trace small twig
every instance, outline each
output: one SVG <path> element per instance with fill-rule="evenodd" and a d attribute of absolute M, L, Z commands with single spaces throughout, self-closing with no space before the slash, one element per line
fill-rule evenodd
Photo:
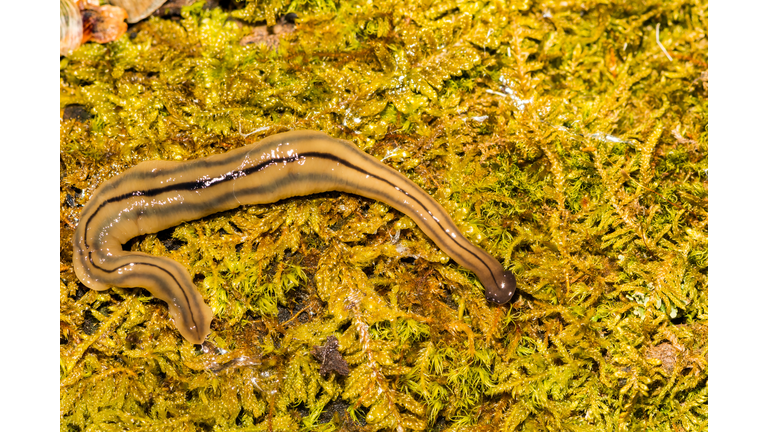
<path fill-rule="evenodd" d="M 246 138 L 249 136 L 259 132 L 262 132 L 269 129 L 271 127 L 267 126 L 263 126 L 265 127 L 258 128 L 249 133 L 245 134 L 242 131 L 242 127 L 241 123 L 238 123 L 238 131 L 240 135 L 244 138 Z"/>
<path fill-rule="evenodd" d="M 656 30 L 656 39 L 657 45 L 658 45 L 669 60 L 669 61 L 673 61 L 672 57 L 670 55 L 665 48 L 661 43 L 659 39 L 659 35 L 660 23 L 657 23 Z"/>
<path fill-rule="evenodd" d="M 281 324 L 284 326 L 291 322 L 292 321 L 296 318 L 302 313 L 306 311 L 309 307 L 310 306 L 306 306 L 303 308 L 295 314 L 289 319 L 283 323 Z"/>

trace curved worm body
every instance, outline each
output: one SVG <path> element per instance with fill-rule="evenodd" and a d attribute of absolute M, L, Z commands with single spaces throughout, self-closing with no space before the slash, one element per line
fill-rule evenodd
<path fill-rule="evenodd" d="M 135 252 L 124 252 L 121 245 L 137 235 L 157 232 L 187 221 L 247 204 L 271 203 L 290 197 L 329 191 L 348 192 L 384 202 L 407 215 L 445 252 L 458 263 L 474 272 L 485 287 L 487 299 L 502 304 L 509 300 L 516 289 L 515 277 L 490 255 L 464 238 L 445 210 L 423 190 L 404 176 L 359 149 L 351 143 L 314 131 L 295 131 L 274 135 L 254 144 L 225 153 L 185 162 L 151 161 L 144 162 L 109 180 L 97 189 L 83 211 L 74 236 L 74 268 L 77 276 L 87 286 L 98 291 L 112 287 L 143 287 L 168 304 L 171 317 L 182 335 L 192 343 L 202 343 L 209 331 L 212 314 L 194 285 L 186 268 L 171 259 Z"/>

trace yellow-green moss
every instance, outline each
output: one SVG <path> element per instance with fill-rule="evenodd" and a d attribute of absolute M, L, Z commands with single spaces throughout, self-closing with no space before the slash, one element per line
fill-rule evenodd
<path fill-rule="evenodd" d="M 416 1 L 334 2 L 245 0 L 234 12 L 203 8 L 205 1 L 184 9 L 181 20 L 151 18 L 131 28 L 120 40 L 106 45 L 86 44 L 60 62 L 61 108 L 82 104 L 93 116 L 61 121 L 61 430 L 458 430 L 481 427 L 490 430 L 707 430 L 707 232 L 708 10 L 706 1 Z M 77 280 L 71 268 L 71 239 L 81 207 L 101 182 L 146 159 L 188 160 L 226 151 L 289 129 L 316 129 L 350 140 L 418 183 L 447 208 L 468 237 L 496 256 L 518 275 L 520 295 L 501 308 L 486 302 L 475 276 L 451 262 L 410 220 L 385 205 L 355 196 L 331 193 L 239 208 L 134 240 L 125 247 L 171 258 L 185 264 L 215 315 L 209 340 L 201 349 L 183 340 L 170 322 L 165 305 L 141 290 L 90 291 Z M 290 11 L 298 15 L 296 32 L 282 35 L 278 49 L 239 43 L 261 19 L 269 24 Z M 323 375 L 310 350 L 334 334 L 351 369 L 350 376 Z M 655 41 L 658 26 L 660 41 L 672 57 L 671 62 Z"/>

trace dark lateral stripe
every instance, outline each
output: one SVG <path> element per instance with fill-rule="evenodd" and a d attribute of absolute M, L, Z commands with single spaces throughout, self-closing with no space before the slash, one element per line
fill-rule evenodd
<path fill-rule="evenodd" d="M 184 162 L 172 167 L 164 169 L 160 172 L 156 173 L 138 172 L 121 174 L 111 179 L 111 186 L 116 189 L 120 187 L 123 183 L 138 180 L 135 176 L 145 176 L 144 179 L 181 173 L 186 171 L 204 168 L 208 170 L 227 166 L 232 164 L 238 160 L 245 158 L 244 154 L 257 153 L 263 149 L 271 147 L 282 141 L 271 136 L 264 139 L 258 143 L 254 144 L 247 152 L 243 150 L 247 147 L 241 147 L 230 151 L 232 154 L 214 162 L 204 158 L 196 159 Z M 324 134 L 313 131 L 304 131 L 300 133 L 293 132 L 295 135 L 294 142 L 313 138 L 318 139 L 327 140 L 329 137 Z M 338 142 L 345 143 L 341 140 L 330 138 Z M 359 150 L 356 146 L 353 150 Z"/>
<path fill-rule="evenodd" d="M 94 211 L 85 222 L 85 230 L 87 231 L 92 219 L 108 204 L 122 201 L 132 197 L 144 196 L 147 197 L 153 197 L 165 193 L 179 190 L 192 191 L 204 189 L 221 183 L 225 183 L 230 181 L 262 170 L 273 164 L 280 163 L 291 162 L 298 160 L 299 156 L 297 155 L 290 158 L 285 158 L 273 159 L 251 167 L 243 171 L 229 172 L 222 177 L 214 179 L 200 179 L 192 181 L 170 184 L 166 186 L 157 188 L 149 189 L 144 191 L 138 190 L 112 197 L 102 202 Z M 86 248 L 90 247 L 86 238 L 84 239 Z"/>
<path fill-rule="evenodd" d="M 396 185 L 385 178 L 369 172 L 333 154 L 322 152 L 307 152 L 288 157 L 272 159 L 239 171 L 231 171 L 222 176 L 212 179 L 201 179 L 140 191 L 135 191 L 112 197 L 102 202 L 99 206 L 89 217 L 85 222 L 85 229 L 86 233 L 92 220 L 105 205 L 122 201 L 132 197 L 144 196 L 151 197 L 178 190 L 192 191 L 204 189 L 221 184 L 225 184 L 240 177 L 247 176 L 265 169 L 272 165 L 284 163 L 292 163 L 305 158 L 315 158 L 327 160 L 338 163 L 358 172 L 372 177 L 388 185 L 409 197 L 423 209 L 428 214 L 432 215 L 428 208 L 417 198 L 401 189 Z M 479 257 L 475 252 L 461 244 L 454 237 L 446 236 L 456 245 L 473 256 L 485 266 L 494 281 L 498 283 L 493 272 L 484 260 Z M 435 223 L 445 232 L 445 226 L 433 216 Z M 84 239 L 86 249 L 89 247 L 87 235 Z"/>

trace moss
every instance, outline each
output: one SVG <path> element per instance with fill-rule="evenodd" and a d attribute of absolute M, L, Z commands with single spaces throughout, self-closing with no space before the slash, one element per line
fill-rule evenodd
<path fill-rule="evenodd" d="M 706 430 L 708 394 L 707 3 L 702 1 L 584 2 L 333 2 L 245 0 L 235 10 L 207 9 L 204 1 L 184 9 L 180 19 L 151 18 L 132 27 L 120 40 L 104 45 L 87 43 L 61 62 L 61 430 L 415 430 L 481 428 L 511 430 Z M 317 129 L 353 142 L 420 184 L 449 211 L 466 235 L 517 273 L 520 294 L 504 307 L 488 304 L 474 275 L 452 263 L 408 218 L 378 202 L 335 192 L 236 209 L 133 240 L 126 247 L 183 262 L 215 315 L 212 334 L 202 347 L 184 341 L 170 322 L 165 305 L 141 289 L 85 290 L 71 269 L 71 239 L 81 207 L 101 182 L 146 159 L 187 160 L 223 152 L 289 129 Z M 289 11 L 298 15 L 296 31 L 282 34 L 277 48 L 239 44 L 261 20 L 270 25 Z M 336 337 L 350 376 L 320 373 L 322 365 L 310 353 L 330 336 Z M 85 107 L 81 116 L 64 115 L 68 106 Z M 657 24 L 661 41 L 672 58 L 671 62 L 655 42 Z"/>

